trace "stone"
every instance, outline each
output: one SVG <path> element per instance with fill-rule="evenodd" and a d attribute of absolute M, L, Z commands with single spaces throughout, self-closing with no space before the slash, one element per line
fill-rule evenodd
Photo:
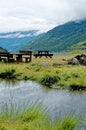
<path fill-rule="evenodd" d="M 74 65 L 78 65 L 79 63 L 78 59 L 74 58 L 68 60 L 68 64 Z"/>
<path fill-rule="evenodd" d="M 82 63 L 82 65 L 86 65 L 86 58 L 85 58 Z"/>
<path fill-rule="evenodd" d="M 52 66 L 55 67 L 59 66 L 63 66 L 63 64 L 58 62 L 55 62 L 55 64 L 54 62 Z"/>
<path fill-rule="evenodd" d="M 36 62 L 32 62 L 31 65 L 31 66 L 35 66 L 37 63 Z"/>
<path fill-rule="evenodd" d="M 44 67 L 48 67 L 49 65 L 49 63 L 47 62 L 41 62 L 40 65 Z"/>
<path fill-rule="evenodd" d="M 86 55 L 84 54 L 80 54 L 82 55 L 77 55 L 75 58 L 78 60 L 81 65 L 86 65 Z"/>

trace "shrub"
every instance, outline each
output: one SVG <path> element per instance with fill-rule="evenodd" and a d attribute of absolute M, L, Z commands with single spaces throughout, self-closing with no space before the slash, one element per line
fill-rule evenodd
<path fill-rule="evenodd" d="M 51 86 L 60 80 L 60 77 L 56 75 L 55 76 L 49 75 L 45 75 L 41 80 L 42 85 L 49 86 L 50 87 Z"/>
<path fill-rule="evenodd" d="M 23 78 L 25 80 L 29 80 L 29 77 L 25 75 Z"/>
<path fill-rule="evenodd" d="M 15 71 L 15 69 L 9 69 L 9 68 L 4 71 L 6 72 L 1 72 L 0 74 L 0 78 L 7 79 L 11 79 L 16 78 Z"/>
<path fill-rule="evenodd" d="M 86 86 L 85 86 L 78 84 L 71 84 L 70 87 L 71 90 L 86 90 Z"/>
<path fill-rule="evenodd" d="M 5 127 L 1 126 L 0 125 L 0 130 L 7 130 Z"/>

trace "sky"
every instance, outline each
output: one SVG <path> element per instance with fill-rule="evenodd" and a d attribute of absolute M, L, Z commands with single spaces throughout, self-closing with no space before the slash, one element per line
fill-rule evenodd
<path fill-rule="evenodd" d="M 41 32 L 45 32 L 55 27 L 56 26 L 63 24 L 70 21 L 77 21 L 86 19 L 86 0 L 0 0 L 0 32 L 5 32 L 20 31 L 35 30 L 39 30 L 40 34 Z"/>

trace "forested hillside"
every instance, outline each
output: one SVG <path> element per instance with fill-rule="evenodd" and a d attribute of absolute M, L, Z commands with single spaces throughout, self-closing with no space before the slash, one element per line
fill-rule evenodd
<path fill-rule="evenodd" d="M 74 22 L 70 22 L 63 25 L 58 26 L 51 30 L 46 33 L 45 34 L 45 35 L 25 45 L 24 48 L 25 49 L 36 51 L 39 50 L 48 50 L 52 52 L 60 52 L 72 49 L 74 49 L 74 45 L 76 45 L 77 46 L 78 44 L 78 49 L 84 49 L 84 48 L 86 45 L 86 20 L 83 21 Z"/>

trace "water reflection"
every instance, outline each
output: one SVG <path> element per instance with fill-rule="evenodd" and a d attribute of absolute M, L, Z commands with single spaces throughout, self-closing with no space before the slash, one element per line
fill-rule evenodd
<path fill-rule="evenodd" d="M 0 80 L 0 88 L 3 84 L 3 87 L 14 87 L 20 82 L 17 80 L 13 79 L 9 79 L 7 80 Z"/>
<path fill-rule="evenodd" d="M 64 115 L 72 113 L 76 115 L 80 115 L 83 116 L 84 120 L 84 124 L 86 121 L 86 92 L 71 92 L 68 90 L 67 90 L 49 89 L 45 88 L 39 84 L 36 83 L 31 81 L 27 81 L 13 82 L 8 82 L 8 83 L 4 81 L 0 82 L 0 107 L 1 109 L 3 105 L 1 104 L 8 104 L 12 103 L 14 104 L 16 108 L 21 107 L 23 110 L 32 104 L 39 103 L 45 108 L 46 108 L 47 112 L 53 120 L 58 116 L 66 116 Z M 83 126 L 81 130 L 85 130 L 85 125 L 83 129 Z"/>

